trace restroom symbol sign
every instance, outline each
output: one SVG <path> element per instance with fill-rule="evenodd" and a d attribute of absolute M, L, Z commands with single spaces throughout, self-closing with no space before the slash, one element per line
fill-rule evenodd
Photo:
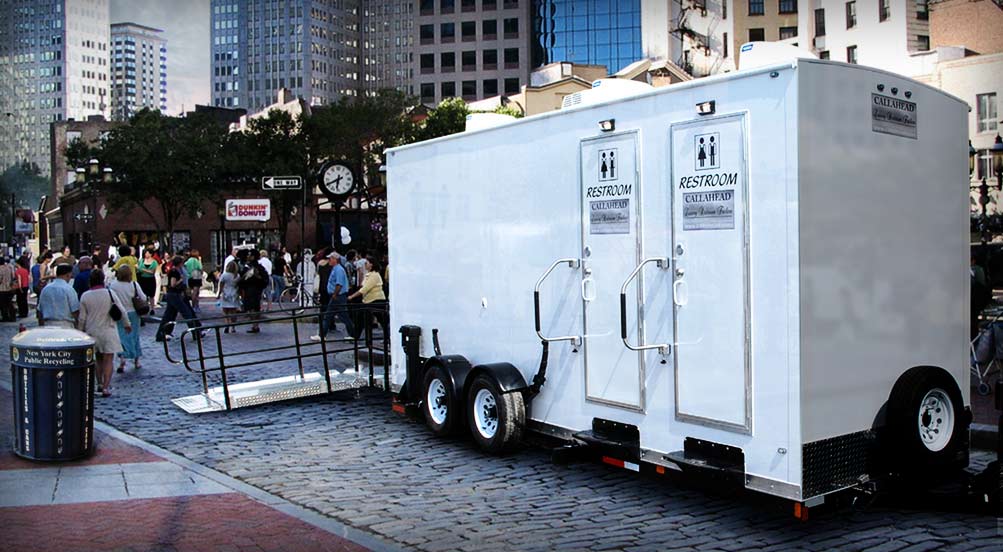
<path fill-rule="evenodd" d="M 609 149 L 600 149 L 598 163 L 598 181 L 613 181 L 618 179 L 619 169 L 618 148 L 611 148 Z"/>
<path fill-rule="evenodd" d="M 720 161 L 721 143 L 719 133 L 715 132 L 695 135 L 694 152 L 696 170 L 707 170 L 720 168 Z"/>

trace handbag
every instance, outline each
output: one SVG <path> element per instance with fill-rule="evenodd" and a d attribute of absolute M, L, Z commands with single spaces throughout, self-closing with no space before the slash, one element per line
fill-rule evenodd
<path fill-rule="evenodd" d="M 139 316 L 144 316 L 150 312 L 150 306 L 149 299 L 143 299 L 138 296 L 138 291 L 137 284 L 133 281 L 134 289 L 134 295 L 132 299 L 132 306 Z"/>
<path fill-rule="evenodd" d="M 112 320 L 117 322 L 121 320 L 123 316 L 123 314 L 121 310 L 115 302 L 111 291 L 107 289 L 111 303 L 111 306 L 109 310 L 109 315 Z"/>

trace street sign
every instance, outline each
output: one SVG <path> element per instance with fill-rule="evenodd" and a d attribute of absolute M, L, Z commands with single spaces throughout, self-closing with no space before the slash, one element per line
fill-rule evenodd
<path fill-rule="evenodd" d="M 94 220 L 94 215 L 91 213 L 76 213 L 73 218 L 78 221 L 83 222 L 90 222 Z"/>
<path fill-rule="evenodd" d="M 270 190 L 301 190 L 303 186 L 302 178 L 298 176 L 268 176 L 262 178 L 262 189 L 267 191 Z"/>

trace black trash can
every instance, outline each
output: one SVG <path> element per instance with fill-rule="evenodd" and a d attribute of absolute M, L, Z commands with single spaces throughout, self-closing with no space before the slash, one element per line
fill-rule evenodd
<path fill-rule="evenodd" d="M 64 461 L 86 457 L 93 453 L 93 407 L 95 372 L 95 342 L 90 336 L 77 330 L 60 328 L 39 328 L 17 334 L 12 340 L 10 352 L 14 402 L 15 430 L 14 450 L 17 455 L 31 460 Z"/>

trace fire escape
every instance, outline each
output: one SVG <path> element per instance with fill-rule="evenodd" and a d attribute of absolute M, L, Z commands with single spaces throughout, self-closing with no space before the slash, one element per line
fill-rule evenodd
<path fill-rule="evenodd" d="M 674 0 L 674 10 L 678 15 L 674 19 L 671 33 L 679 39 L 681 45 L 680 53 L 675 62 L 694 78 L 715 74 L 725 62 L 722 52 L 720 37 L 714 35 L 722 22 L 723 4 L 724 0 Z"/>

